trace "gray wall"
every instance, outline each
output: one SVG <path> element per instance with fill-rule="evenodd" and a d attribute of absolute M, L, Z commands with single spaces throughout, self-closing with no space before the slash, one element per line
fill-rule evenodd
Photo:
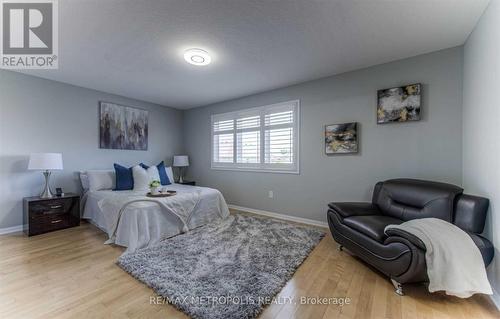
<path fill-rule="evenodd" d="M 500 80 L 500 29 L 500 1 L 494 0 L 490 4 L 480 21 L 466 43 L 464 49 L 464 79 L 463 102 L 463 184 L 466 191 L 488 197 L 490 201 L 490 208 L 486 228 L 486 234 L 492 241 L 496 248 L 494 261 L 488 268 L 490 281 L 495 291 L 494 299 L 500 308 L 500 235 L 498 231 L 500 227 L 500 107 L 498 95 L 498 84 Z"/>
<path fill-rule="evenodd" d="M 60 186 L 66 191 L 79 191 L 79 183 L 73 172 L 88 169 L 111 169 L 114 162 L 130 165 L 143 161 L 153 163 L 163 160 L 170 162 L 173 155 L 182 151 L 182 112 L 177 110 L 118 96 L 8 71 L 0 70 L 0 228 L 12 227 L 22 224 L 22 197 L 36 195 L 40 192 L 44 178 L 40 172 L 26 171 L 29 155 L 33 152 L 59 152 L 63 153 L 64 171 L 53 173 L 53 187 Z M 109 101 L 142 108 L 149 110 L 149 146 L 147 151 L 107 150 L 99 149 L 99 129 L 98 104 L 100 100 Z"/>
<path fill-rule="evenodd" d="M 377 181 L 397 177 L 409 177 L 429 179 L 461 184 L 462 168 L 462 46 L 433 53 L 263 93 L 187 111 L 184 115 L 184 144 L 191 161 L 188 174 L 202 185 L 215 187 L 221 190 L 229 203 L 246 207 L 276 212 L 325 222 L 326 204 L 331 201 L 357 201 L 370 199 L 373 186 Z M 300 163 L 300 175 L 210 170 L 210 115 L 295 99 L 301 100 Z M 417 82 L 423 83 L 423 120 L 411 123 L 376 125 L 376 90 Z M 323 149 L 323 132 L 325 124 L 348 122 L 357 121 L 360 125 L 360 153 L 356 155 L 326 156 Z M 274 199 L 268 199 L 268 190 L 274 190 Z"/>

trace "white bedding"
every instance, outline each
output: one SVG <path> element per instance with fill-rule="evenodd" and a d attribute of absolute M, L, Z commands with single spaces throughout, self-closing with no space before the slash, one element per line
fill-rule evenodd
<path fill-rule="evenodd" d="M 83 198 L 84 208 L 83 218 L 88 219 L 99 228 L 107 233 L 113 243 L 126 247 L 129 252 L 141 248 L 156 245 L 161 239 L 174 236 L 186 230 L 179 218 L 165 210 L 165 207 L 154 202 L 137 202 L 131 203 L 124 208 L 116 228 L 116 232 L 113 237 L 114 228 L 109 221 L 116 217 L 109 215 L 116 215 L 116 209 L 110 209 L 108 205 L 104 205 L 105 211 L 100 208 L 105 202 L 109 203 L 111 198 L 120 204 L 139 195 L 144 195 L 145 192 L 100 190 L 101 191 L 88 191 Z M 229 217 L 229 210 L 221 193 L 217 189 L 176 184 L 170 184 L 165 189 L 177 191 L 179 195 L 186 193 L 199 193 L 199 199 L 192 212 L 187 224 L 187 229 L 192 229 L 206 224 L 218 219 Z"/>

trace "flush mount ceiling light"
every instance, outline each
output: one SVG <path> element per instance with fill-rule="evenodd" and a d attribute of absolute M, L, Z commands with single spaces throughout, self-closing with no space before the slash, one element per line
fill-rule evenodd
<path fill-rule="evenodd" d="M 189 49 L 185 51 L 184 55 L 184 59 L 189 63 L 194 65 L 201 66 L 207 65 L 211 62 L 211 58 L 209 54 L 205 51 L 201 49 L 193 48 L 194 49 Z"/>

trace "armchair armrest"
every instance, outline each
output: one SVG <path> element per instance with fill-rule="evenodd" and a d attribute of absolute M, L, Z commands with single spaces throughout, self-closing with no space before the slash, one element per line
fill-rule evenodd
<path fill-rule="evenodd" d="M 343 218 L 354 216 L 379 215 L 381 215 L 381 213 L 376 205 L 371 204 L 373 203 L 357 202 L 333 202 L 328 204 L 329 208 L 337 213 Z"/>
<path fill-rule="evenodd" d="M 426 250 L 425 244 L 417 237 L 415 235 L 400 229 L 390 228 L 385 231 L 385 232 L 388 237 L 385 241 L 385 243 L 391 242 L 394 241 L 394 237 L 401 237 L 409 241 L 409 242 L 425 252 Z"/>

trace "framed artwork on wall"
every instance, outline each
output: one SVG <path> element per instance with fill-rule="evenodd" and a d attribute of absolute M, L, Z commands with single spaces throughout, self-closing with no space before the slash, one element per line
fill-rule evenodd
<path fill-rule="evenodd" d="M 421 84 L 413 84 L 404 86 L 380 90 L 377 93 L 377 124 L 382 124 L 394 122 L 420 121 L 421 105 Z"/>
<path fill-rule="evenodd" d="M 148 150 L 148 111 L 140 109 L 107 102 L 100 102 L 100 148 L 107 149 L 140 150 Z"/>
<path fill-rule="evenodd" d="M 328 155 L 356 153 L 358 153 L 358 141 L 357 122 L 352 123 L 335 124 L 325 125 L 325 153 Z"/>

